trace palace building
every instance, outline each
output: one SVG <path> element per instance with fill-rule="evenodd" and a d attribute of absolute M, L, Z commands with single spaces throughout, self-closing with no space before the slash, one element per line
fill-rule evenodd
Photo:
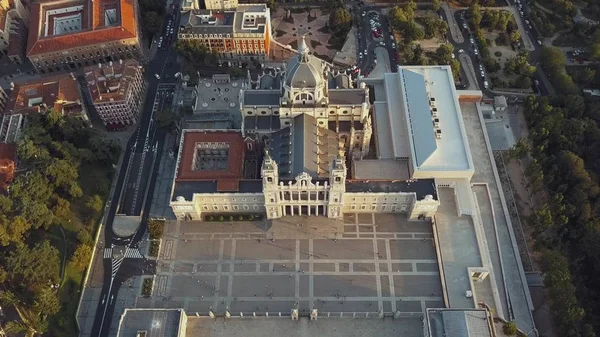
<path fill-rule="evenodd" d="M 465 193 L 474 170 L 451 70 L 448 66 L 402 67 L 395 73 L 387 73 L 380 79 L 359 80 L 356 86 L 348 75 L 331 69 L 329 65 L 313 56 L 302 38 L 297 54 L 275 71 L 251 78 L 240 93 L 240 111 L 243 121 L 241 130 L 183 130 L 172 191 L 171 206 L 177 218 L 203 220 L 205 215 L 263 213 L 271 220 L 288 215 L 321 216 L 340 220 L 344 213 L 406 213 L 409 219 L 431 218 L 439 206 L 437 186 L 453 186 L 459 193 Z"/>

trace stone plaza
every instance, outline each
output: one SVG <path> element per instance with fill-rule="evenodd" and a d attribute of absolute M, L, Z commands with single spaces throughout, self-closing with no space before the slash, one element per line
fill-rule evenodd
<path fill-rule="evenodd" d="M 263 222 L 249 223 L 208 223 L 173 221 L 168 223 L 162 243 L 152 297 L 137 299 L 137 308 L 183 308 L 190 314 L 206 315 L 211 311 L 222 315 L 227 309 L 233 315 L 289 315 L 291 309 L 296 308 L 305 313 L 312 309 L 318 309 L 321 315 L 376 315 L 380 312 L 389 315 L 399 312 L 404 315 L 420 317 L 426 308 L 444 307 L 440 278 L 431 225 L 426 222 L 408 222 L 405 215 L 377 214 L 345 215 L 344 221 L 334 221 L 322 218 L 288 217 L 273 222 L 268 229 Z"/>

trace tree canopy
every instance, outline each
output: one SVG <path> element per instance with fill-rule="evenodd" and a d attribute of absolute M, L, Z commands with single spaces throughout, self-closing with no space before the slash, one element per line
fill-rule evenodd
<path fill-rule="evenodd" d="M 0 195 L 0 290 L 0 305 L 15 307 L 19 319 L 8 322 L 5 326 L 6 330 L 30 333 L 43 333 L 50 328 L 49 317 L 59 312 L 61 305 L 55 285 L 60 283 L 59 274 L 61 260 L 52 233 L 57 227 L 61 227 L 60 231 L 65 232 L 66 243 L 60 239 L 60 246 L 66 245 L 67 249 L 63 254 L 72 255 L 78 269 L 84 268 L 89 261 L 91 237 L 89 233 L 94 231 L 94 220 L 104 204 L 99 194 L 106 195 L 112 174 L 120 152 L 120 146 L 76 118 L 66 117 L 51 109 L 45 113 L 29 115 L 22 139 L 17 143 L 17 153 L 19 157 L 19 171 L 10 187 L 8 195 Z M 89 209 L 85 204 L 85 200 L 89 200 Z"/>

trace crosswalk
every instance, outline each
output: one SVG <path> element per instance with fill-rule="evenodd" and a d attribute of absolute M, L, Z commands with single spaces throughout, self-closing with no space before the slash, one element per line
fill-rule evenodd
<path fill-rule="evenodd" d="M 127 248 L 125 254 L 124 258 L 143 258 L 143 256 L 139 250 L 138 248 Z"/>
<path fill-rule="evenodd" d="M 114 278 L 115 277 L 117 273 L 119 268 L 123 262 L 124 261 L 124 257 L 120 257 L 122 258 L 114 259 L 112 262 L 112 278 Z"/>
<path fill-rule="evenodd" d="M 112 258 L 112 248 L 105 248 L 104 251 L 104 259 L 108 259 Z"/>

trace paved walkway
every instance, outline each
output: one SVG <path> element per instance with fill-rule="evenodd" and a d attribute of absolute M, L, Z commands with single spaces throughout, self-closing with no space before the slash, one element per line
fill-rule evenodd
<path fill-rule="evenodd" d="M 504 279 L 497 279 L 498 283 L 503 281 L 504 285 L 498 285 L 506 288 L 508 301 L 508 318 L 514 318 L 519 328 L 526 332 L 530 332 L 534 327 L 531 311 L 531 301 L 517 247 L 513 229 L 507 214 L 507 208 L 503 193 L 498 187 L 499 179 L 495 165 L 490 157 L 491 151 L 485 128 L 481 124 L 478 108 L 472 104 L 461 104 L 462 111 L 466 129 L 472 131 L 468 133 L 469 145 L 474 158 L 475 174 L 472 179 L 472 183 L 486 183 L 491 196 L 494 222 L 483 221 L 485 233 L 494 233 L 498 240 Z"/>
<path fill-rule="evenodd" d="M 207 223 L 174 221 L 168 222 L 160 254 L 158 271 L 152 298 L 137 298 L 137 308 L 152 307 L 183 308 L 192 315 L 196 312 L 206 315 L 210 309 L 220 314 L 229 309 L 233 314 L 248 316 L 254 313 L 275 315 L 279 312 L 288 312 L 295 306 L 305 313 L 314 307 L 322 313 L 358 313 L 375 315 L 380 310 L 386 313 L 398 312 L 420 316 L 427 307 L 443 307 L 439 271 L 432 239 L 431 226 L 425 222 L 408 222 L 405 216 L 363 214 L 349 216 L 343 221 L 324 221 L 320 218 L 286 217 L 269 225 L 262 222 L 240 223 Z"/>
<path fill-rule="evenodd" d="M 272 23 L 276 35 L 275 39 L 280 43 L 284 45 L 293 45 L 294 42 L 298 43 L 302 35 L 306 35 L 307 44 L 311 51 L 319 55 L 325 55 L 332 59 L 337 51 L 329 48 L 329 41 L 331 34 L 318 31 L 327 25 L 329 16 L 323 13 L 318 9 L 311 9 L 311 14 L 315 19 L 308 20 L 308 12 L 298 13 L 299 14 L 291 13 L 294 23 L 290 23 L 284 20 L 285 14 L 285 9 L 281 8 L 272 15 Z M 278 34 L 283 31 L 283 35 Z"/>
<path fill-rule="evenodd" d="M 464 37 L 462 33 L 460 28 L 457 23 L 454 15 L 454 11 L 450 8 L 448 3 L 446 1 L 442 3 L 441 7 L 444 12 L 447 19 L 452 38 L 456 44 L 460 44 L 464 43 Z"/>

